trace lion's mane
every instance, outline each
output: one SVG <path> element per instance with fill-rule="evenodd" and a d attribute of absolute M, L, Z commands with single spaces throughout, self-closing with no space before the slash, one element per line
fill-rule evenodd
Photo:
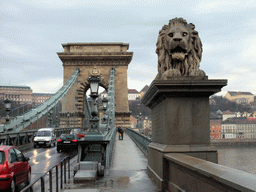
<path fill-rule="evenodd" d="M 183 18 L 175 18 L 169 21 L 169 25 L 164 25 L 159 32 L 159 34 L 156 46 L 156 52 L 158 56 L 158 78 L 163 80 L 167 76 L 205 76 L 205 73 L 199 69 L 200 63 L 202 56 L 202 44 L 197 31 L 195 31 L 195 27 L 193 23 L 188 24 Z M 183 42 L 187 49 L 185 54 L 178 54 L 178 61 L 172 58 L 172 54 L 173 54 L 167 41 L 167 34 L 173 27 L 177 27 L 179 25 L 187 29 L 189 37 L 188 40 Z"/>

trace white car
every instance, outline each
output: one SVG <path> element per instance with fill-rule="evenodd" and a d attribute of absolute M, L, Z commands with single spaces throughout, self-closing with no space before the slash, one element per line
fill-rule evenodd
<path fill-rule="evenodd" d="M 54 132 L 54 128 L 42 128 L 38 130 L 34 138 L 34 148 L 36 148 L 37 146 L 41 147 L 39 146 L 44 146 L 51 147 L 52 145 L 55 146 L 56 144 L 56 136 Z"/>
<path fill-rule="evenodd" d="M 70 133 L 71 134 L 78 134 L 79 133 L 81 129 L 77 128 L 73 129 L 72 129 Z"/>

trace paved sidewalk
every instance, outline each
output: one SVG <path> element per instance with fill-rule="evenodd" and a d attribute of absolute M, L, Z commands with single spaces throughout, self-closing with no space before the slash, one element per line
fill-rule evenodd
<path fill-rule="evenodd" d="M 139 192 L 143 191 L 148 192 L 155 192 L 159 191 L 157 187 L 154 182 L 150 179 L 146 172 L 147 160 L 145 156 L 136 145 L 130 138 L 125 132 L 123 140 L 118 140 L 118 135 L 116 135 L 116 140 L 113 153 L 113 158 L 111 167 L 109 170 L 105 170 L 105 176 L 101 178 L 98 178 L 95 184 L 70 184 L 66 185 L 65 189 L 85 189 L 82 191 L 98 191 L 103 192 L 101 191 L 122 192 Z"/>

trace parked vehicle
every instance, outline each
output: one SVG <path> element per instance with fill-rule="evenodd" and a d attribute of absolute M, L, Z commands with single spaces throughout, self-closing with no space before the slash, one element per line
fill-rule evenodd
<path fill-rule="evenodd" d="M 42 128 L 38 130 L 34 138 L 34 147 L 35 149 L 38 145 L 39 147 L 42 146 L 46 146 L 51 147 L 53 144 L 55 147 L 56 141 L 56 137 L 54 133 L 54 128 Z"/>
<path fill-rule="evenodd" d="M 70 133 L 71 134 L 78 134 L 80 130 L 81 131 L 82 130 L 78 128 L 74 128 L 76 129 L 72 129 Z"/>
<path fill-rule="evenodd" d="M 10 146 L 0 145 L 0 190 L 9 191 L 14 192 L 16 187 L 21 183 L 26 182 L 27 186 L 30 182 L 31 178 L 31 167 L 28 161 L 30 160 L 29 158 L 24 156 L 23 153 L 14 146 Z"/>
<path fill-rule="evenodd" d="M 87 133 L 88 132 L 84 130 L 80 130 L 82 131 L 79 131 L 78 135 L 79 139 L 85 138 L 84 137 Z"/>
<path fill-rule="evenodd" d="M 57 143 L 57 152 L 64 151 L 68 150 L 73 149 L 77 150 L 78 148 L 78 139 L 79 139 L 77 135 L 78 134 L 60 134 L 62 135 L 58 138 Z"/>

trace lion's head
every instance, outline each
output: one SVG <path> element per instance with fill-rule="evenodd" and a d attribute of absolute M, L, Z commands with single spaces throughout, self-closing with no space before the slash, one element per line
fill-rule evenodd
<path fill-rule="evenodd" d="M 156 52 L 158 56 L 158 79 L 166 79 L 172 76 L 205 76 L 205 73 L 201 70 L 199 68 L 200 63 L 202 55 L 202 44 L 197 31 L 193 30 L 196 28 L 192 23 L 188 24 L 185 19 L 179 18 L 175 18 L 169 21 L 169 25 L 164 25 L 159 32 L 158 40 L 156 45 L 157 47 Z"/>

